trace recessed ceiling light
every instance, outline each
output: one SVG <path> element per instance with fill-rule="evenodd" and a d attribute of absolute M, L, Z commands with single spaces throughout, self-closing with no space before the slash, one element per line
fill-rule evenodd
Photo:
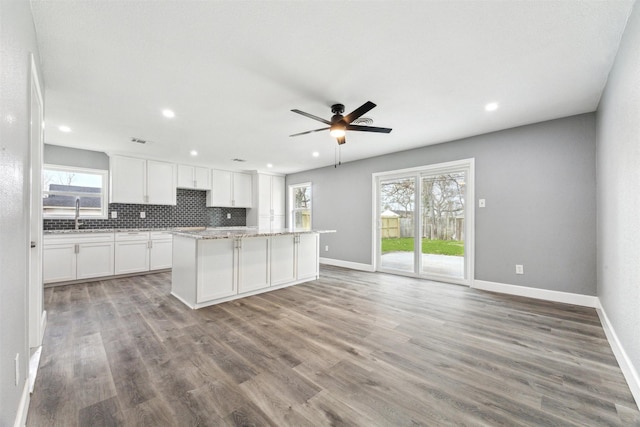
<path fill-rule="evenodd" d="M 493 111 L 497 110 L 498 106 L 498 103 L 494 102 L 492 102 L 485 105 L 485 110 L 488 111 Z"/>
<path fill-rule="evenodd" d="M 168 117 L 166 118 L 171 118 L 175 117 L 175 114 L 172 110 L 168 109 L 164 109 L 162 112 L 163 116 Z"/>
<path fill-rule="evenodd" d="M 61 125 L 60 127 L 59 125 L 59 130 L 66 133 L 71 132 L 71 128 L 65 125 Z"/>
<path fill-rule="evenodd" d="M 268 168 L 272 168 L 273 166 L 273 164 L 269 163 L 266 165 Z"/>
<path fill-rule="evenodd" d="M 197 156 L 198 154 L 199 153 L 195 150 L 191 150 L 190 153 L 191 156 Z"/>
<path fill-rule="evenodd" d="M 315 157 L 319 157 L 319 152 L 316 151 L 312 153 L 312 156 Z"/>

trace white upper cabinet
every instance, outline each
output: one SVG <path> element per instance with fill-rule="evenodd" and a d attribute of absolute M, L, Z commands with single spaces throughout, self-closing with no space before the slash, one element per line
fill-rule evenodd
<path fill-rule="evenodd" d="M 138 204 L 145 203 L 146 189 L 146 160 L 142 159 L 117 156 L 110 156 L 110 185 L 109 190 L 111 203 L 134 203 Z"/>
<path fill-rule="evenodd" d="M 176 205 L 176 165 L 171 163 L 147 160 L 147 199 L 146 203 L 150 204 L 165 205 Z"/>
<path fill-rule="evenodd" d="M 212 207 L 242 207 L 247 208 L 252 206 L 252 175 L 245 173 L 217 170 L 212 170 L 212 183 L 211 190 L 207 195 L 207 206 Z"/>
<path fill-rule="evenodd" d="M 165 205 L 176 205 L 177 170 L 176 165 L 172 163 L 120 156 L 110 156 L 110 203 L 119 203 L 150 204 Z"/>
<path fill-rule="evenodd" d="M 204 190 L 211 190 L 211 171 L 209 168 L 186 165 L 178 165 L 178 183 L 177 187 L 180 188 Z"/>
<path fill-rule="evenodd" d="M 252 208 L 247 214 L 247 225 L 252 226 L 257 226 L 262 230 L 272 230 L 284 228 L 285 222 L 285 178 L 282 176 L 257 173 L 254 177 L 253 185 L 254 189 L 254 202 Z"/>

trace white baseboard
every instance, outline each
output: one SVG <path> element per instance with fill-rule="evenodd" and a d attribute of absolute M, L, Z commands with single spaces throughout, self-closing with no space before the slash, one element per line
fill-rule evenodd
<path fill-rule="evenodd" d="M 594 308 L 599 307 L 599 301 L 596 296 L 592 296 L 542 289 L 506 284 L 480 280 L 473 280 L 471 287 L 477 289 L 507 294 L 527 297 L 537 299 L 570 304 Z"/>
<path fill-rule="evenodd" d="M 612 326 L 604 309 L 598 299 L 598 306 L 596 310 L 598 314 L 606 336 L 618 363 L 620 367 L 638 407 L 640 410 L 640 377 L 637 371 L 620 342 Z"/>
<path fill-rule="evenodd" d="M 29 386 L 29 382 L 27 379 L 24 383 L 24 386 L 18 409 L 14 423 L 14 427 L 24 427 L 26 424 L 30 399 Z"/>
<path fill-rule="evenodd" d="M 375 271 L 372 265 L 368 264 L 358 263 L 328 258 L 322 258 L 322 256 L 319 260 L 320 264 L 330 265 L 334 266 L 347 268 L 362 271 L 371 272 Z"/>

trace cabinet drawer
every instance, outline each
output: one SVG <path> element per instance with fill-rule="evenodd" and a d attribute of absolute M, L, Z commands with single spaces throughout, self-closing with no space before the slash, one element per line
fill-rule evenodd
<path fill-rule="evenodd" d="M 151 233 L 150 231 L 150 236 L 151 240 L 171 240 L 173 239 L 173 235 L 171 231 L 152 231 Z"/>
<path fill-rule="evenodd" d="M 70 233 L 51 235 L 44 235 L 44 245 L 70 244 L 96 242 L 94 243 L 107 242 L 114 242 L 114 233 L 88 233 Z"/>
<path fill-rule="evenodd" d="M 122 241 L 135 241 L 142 240 L 140 241 L 149 240 L 149 232 L 117 232 L 115 235 L 115 242 Z"/>

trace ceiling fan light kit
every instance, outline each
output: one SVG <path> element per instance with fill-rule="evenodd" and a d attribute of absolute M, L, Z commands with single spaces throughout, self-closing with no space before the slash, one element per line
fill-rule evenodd
<path fill-rule="evenodd" d="M 333 115 L 330 121 L 314 115 L 296 109 L 290 110 L 293 112 L 323 123 L 329 126 L 322 128 L 290 135 L 292 137 L 326 130 L 330 130 L 330 135 L 336 139 L 339 145 L 346 143 L 346 130 L 357 131 L 362 131 L 380 133 L 390 133 L 392 128 L 384 128 L 351 124 L 376 106 L 373 102 L 368 101 L 361 106 L 345 116 L 343 116 L 345 109 L 344 104 L 334 104 L 331 108 Z"/>

